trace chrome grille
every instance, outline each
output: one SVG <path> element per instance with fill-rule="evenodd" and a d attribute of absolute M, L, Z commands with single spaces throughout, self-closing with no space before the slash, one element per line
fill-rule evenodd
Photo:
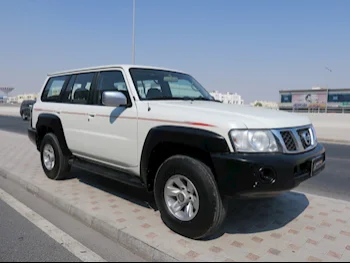
<path fill-rule="evenodd" d="M 314 129 L 312 125 L 307 126 L 299 127 L 284 129 L 278 129 L 272 130 L 273 133 L 278 140 L 282 148 L 284 153 L 292 153 L 290 154 L 304 152 L 312 149 L 317 146 L 317 141 Z"/>
<path fill-rule="evenodd" d="M 310 146 L 311 142 L 311 135 L 309 129 L 300 129 L 299 131 L 298 129 L 298 134 L 304 149 L 306 149 Z"/>
<path fill-rule="evenodd" d="M 281 131 L 280 133 L 282 137 L 284 143 L 288 151 L 295 151 L 297 150 L 296 145 L 293 138 L 292 134 L 288 131 Z"/>

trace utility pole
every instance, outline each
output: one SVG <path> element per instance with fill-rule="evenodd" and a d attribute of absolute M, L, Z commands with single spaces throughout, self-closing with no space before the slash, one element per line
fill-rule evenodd
<path fill-rule="evenodd" d="M 132 64 L 135 64 L 135 12 L 136 4 L 136 0 L 133 0 L 133 14 L 132 31 Z"/>
<path fill-rule="evenodd" d="M 331 69 L 327 67 L 324 68 L 331 73 L 332 73 L 332 69 Z M 326 77 L 326 87 L 328 90 L 328 77 Z"/>

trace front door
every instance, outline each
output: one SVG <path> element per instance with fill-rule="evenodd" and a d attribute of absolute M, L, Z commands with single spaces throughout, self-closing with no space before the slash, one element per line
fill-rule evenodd
<path fill-rule="evenodd" d="M 88 138 L 85 142 L 85 147 L 88 151 L 90 157 L 101 162 L 107 163 L 120 168 L 129 168 L 138 166 L 137 149 L 137 110 L 136 105 L 131 103 L 130 94 L 122 70 L 100 71 L 93 94 L 93 105 L 89 106 L 87 118 L 88 128 L 87 130 Z M 102 93 L 105 91 L 120 91 L 126 95 L 129 106 L 111 107 L 102 105 Z"/>

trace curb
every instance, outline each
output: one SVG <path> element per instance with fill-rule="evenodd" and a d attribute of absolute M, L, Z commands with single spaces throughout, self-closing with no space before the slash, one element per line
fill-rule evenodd
<path fill-rule="evenodd" d="M 70 204 L 62 199 L 54 196 L 49 192 L 34 185 L 22 179 L 18 176 L 0 167 L 0 176 L 13 182 L 19 185 L 34 195 L 37 196 L 79 220 L 89 227 L 101 233 L 107 237 L 120 244 L 133 253 L 134 253 L 148 261 L 163 262 L 178 262 L 179 260 L 138 239 L 131 235 L 123 231 L 123 229 L 118 229 L 104 221 L 83 211 L 83 210 Z"/>

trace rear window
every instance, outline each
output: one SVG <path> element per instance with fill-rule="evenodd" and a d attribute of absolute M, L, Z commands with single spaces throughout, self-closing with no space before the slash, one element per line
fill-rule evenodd
<path fill-rule="evenodd" d="M 51 77 L 47 83 L 45 87 L 44 91 L 42 95 L 41 100 L 45 102 L 55 102 L 59 101 L 60 96 L 63 88 L 65 84 L 69 78 L 69 76 L 58 76 L 56 77 Z"/>

